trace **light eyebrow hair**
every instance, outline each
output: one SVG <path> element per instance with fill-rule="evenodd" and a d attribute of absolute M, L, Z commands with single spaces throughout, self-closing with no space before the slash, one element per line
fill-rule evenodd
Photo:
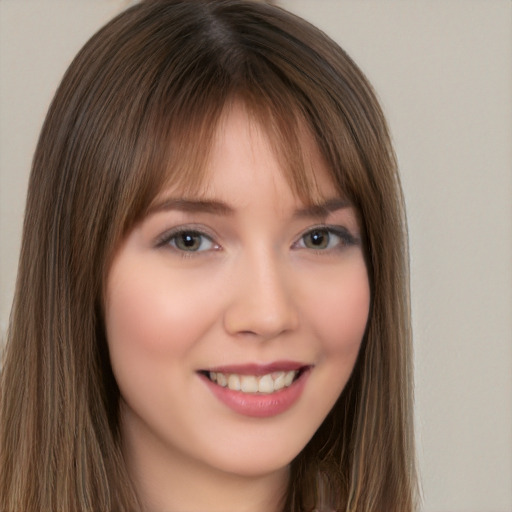
<path fill-rule="evenodd" d="M 207 213 L 226 216 L 233 215 L 235 211 L 232 207 L 221 201 L 204 199 L 171 198 L 171 197 L 155 203 L 148 208 L 147 215 L 149 215 L 163 211 L 176 210 L 195 213 Z M 331 213 L 351 206 L 350 202 L 341 198 L 332 198 L 321 203 L 305 206 L 294 211 L 293 218 L 309 218 L 314 217 L 319 218 L 326 217 Z"/>
<path fill-rule="evenodd" d="M 341 198 L 333 198 L 325 201 L 321 203 L 315 204 L 298 209 L 294 212 L 294 217 L 298 218 L 311 217 L 327 217 L 330 213 L 353 206 L 349 201 Z"/>
<path fill-rule="evenodd" d="M 161 201 L 157 202 L 149 207 L 147 213 L 149 215 L 163 211 L 174 210 L 178 210 L 186 212 L 193 212 L 208 213 L 220 215 L 232 215 L 234 212 L 233 208 L 223 202 L 214 200 L 188 199 L 186 198 L 166 198 Z"/>

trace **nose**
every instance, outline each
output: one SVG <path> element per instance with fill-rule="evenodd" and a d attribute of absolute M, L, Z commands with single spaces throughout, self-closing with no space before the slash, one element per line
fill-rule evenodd
<path fill-rule="evenodd" d="M 263 341 L 277 337 L 281 334 L 295 330 L 299 323 L 299 316 L 293 295 L 292 284 L 292 277 L 283 264 L 279 265 L 278 259 L 269 254 L 260 253 L 250 257 L 242 258 L 230 280 L 232 291 L 229 303 L 224 312 L 224 328 L 230 335 L 249 337 Z"/>

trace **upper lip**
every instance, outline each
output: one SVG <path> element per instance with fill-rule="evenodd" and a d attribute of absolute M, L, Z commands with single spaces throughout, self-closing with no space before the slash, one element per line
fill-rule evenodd
<path fill-rule="evenodd" d="M 280 371 L 296 371 L 312 365 L 294 361 L 276 361 L 265 364 L 252 363 L 232 365 L 225 365 L 212 367 L 204 370 L 204 371 L 224 373 L 225 374 L 251 375 L 258 376 Z"/>

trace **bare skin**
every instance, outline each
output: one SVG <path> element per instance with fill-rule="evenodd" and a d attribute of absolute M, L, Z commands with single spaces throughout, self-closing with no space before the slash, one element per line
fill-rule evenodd
<path fill-rule="evenodd" d="M 368 318 L 370 292 L 355 210 L 337 195 L 319 153 L 311 155 L 323 208 L 309 209 L 292 193 L 264 131 L 249 119 L 243 107 L 235 104 L 221 123 L 208 166 L 206 183 L 196 196 L 184 198 L 179 190 L 163 190 L 154 210 L 129 234 L 113 261 L 107 281 L 106 326 L 113 371 L 121 392 L 121 428 L 128 467 L 147 512 L 279 512 L 288 480 L 290 461 L 303 449 L 339 397 L 353 369 Z M 215 395 L 216 385 L 206 377 L 211 370 L 228 365 L 299 365 L 293 385 L 302 387 L 283 409 L 267 409 L 264 417 L 258 417 L 227 405 Z M 232 390 L 223 388 L 229 398 Z"/>

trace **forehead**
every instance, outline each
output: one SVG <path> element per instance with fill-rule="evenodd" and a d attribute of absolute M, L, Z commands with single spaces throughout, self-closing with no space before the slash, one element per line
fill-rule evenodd
<path fill-rule="evenodd" d="M 200 163 L 184 172 L 176 180 L 176 171 L 171 169 L 169 179 L 163 184 L 159 196 L 170 193 L 175 197 L 181 196 L 207 199 L 211 197 L 221 198 L 226 197 L 236 198 L 241 204 L 257 191 L 274 189 L 287 190 L 297 205 L 312 205 L 324 203 L 326 199 L 344 196 L 336 185 L 331 172 L 311 132 L 304 121 L 291 122 L 286 133 L 280 132 L 275 122 L 259 112 L 251 111 L 243 102 L 234 102 L 225 108 L 217 122 L 209 144 Z"/>

